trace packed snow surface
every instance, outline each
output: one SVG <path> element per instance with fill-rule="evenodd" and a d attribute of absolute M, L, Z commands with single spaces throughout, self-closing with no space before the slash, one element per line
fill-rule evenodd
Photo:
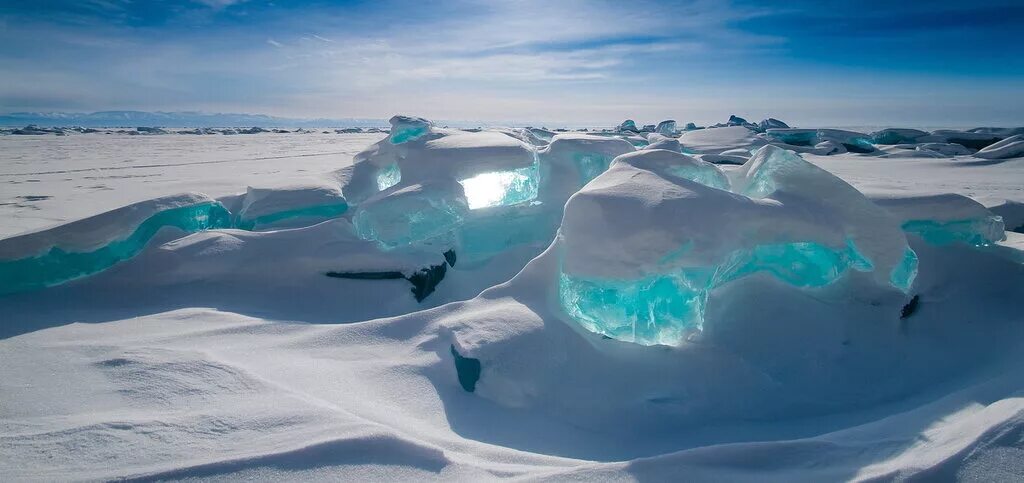
<path fill-rule="evenodd" d="M 1015 480 L 1024 477 L 1023 322 L 1018 302 L 1024 294 L 1024 170 L 1019 127 L 954 130 L 802 128 L 771 117 L 755 124 L 737 116 L 710 128 L 669 120 L 576 133 L 536 128 L 452 130 L 418 117 L 395 116 L 389 132 L 246 130 L 246 136 L 213 135 L 204 130 L 53 130 L 31 126 L 0 135 L 0 320 L 0 472 L 6 480 L 487 480 L 503 478 L 574 480 L 818 481 L 882 479 Z"/>

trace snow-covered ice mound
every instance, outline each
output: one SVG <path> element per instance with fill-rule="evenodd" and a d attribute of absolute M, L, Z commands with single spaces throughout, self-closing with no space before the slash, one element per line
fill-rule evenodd
<path fill-rule="evenodd" d="M 843 181 L 787 151 L 766 145 L 730 178 L 713 164 L 669 151 L 643 151 L 618 157 L 612 168 L 568 200 L 557 246 L 563 260 L 558 289 L 563 308 L 586 328 L 614 338 L 649 344 L 679 344 L 687 332 L 701 329 L 708 294 L 721 285 L 757 272 L 767 272 L 796 287 L 820 287 L 831 285 L 850 269 L 872 273 L 876 284 L 908 291 L 917 270 L 917 260 L 896 220 Z"/>

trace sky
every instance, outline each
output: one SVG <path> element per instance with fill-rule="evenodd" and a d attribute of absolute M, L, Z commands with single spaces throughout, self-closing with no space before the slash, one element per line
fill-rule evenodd
<path fill-rule="evenodd" d="M 666 119 L 703 124 L 723 121 L 732 113 L 755 121 L 770 116 L 798 125 L 912 125 L 921 126 L 1024 125 L 1024 56 L 1020 52 L 1024 5 L 1021 1 L 795 1 L 497 0 L 409 1 L 173 0 L 0 0 L 0 112 L 129 110 L 257 113 L 296 118 L 386 118 L 398 113 L 448 120 L 614 124 L 629 117 L 644 125 Z"/>

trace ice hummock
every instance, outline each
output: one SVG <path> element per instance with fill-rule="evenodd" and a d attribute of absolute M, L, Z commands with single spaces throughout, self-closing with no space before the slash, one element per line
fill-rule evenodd
<path fill-rule="evenodd" d="M 133 257 L 164 229 L 175 229 L 187 233 L 216 228 L 225 228 L 231 225 L 230 214 L 221 203 L 201 194 L 187 194 L 144 201 L 105 213 L 73 222 L 51 229 L 0 240 L 0 294 L 36 289 L 56 285 L 103 271 L 120 262 Z"/>
<path fill-rule="evenodd" d="M 709 293 L 728 282 L 763 272 L 795 288 L 808 289 L 827 287 L 851 271 L 865 272 L 877 287 L 908 291 L 916 273 L 917 258 L 909 247 L 896 219 L 843 181 L 786 150 L 766 145 L 728 178 L 717 166 L 677 153 L 661 150 L 642 151 L 616 158 L 611 168 L 571 198 L 566 206 L 560 237 L 559 300 L 567 314 L 586 329 L 617 339 L 645 344 L 677 345 L 689 333 L 700 331 Z"/>
<path fill-rule="evenodd" d="M 247 230 L 277 229 L 307 225 L 341 216 L 347 211 L 348 205 L 340 189 L 336 186 L 325 183 L 261 188 L 248 187 L 242 201 L 242 205 L 234 222 L 235 227 Z"/>

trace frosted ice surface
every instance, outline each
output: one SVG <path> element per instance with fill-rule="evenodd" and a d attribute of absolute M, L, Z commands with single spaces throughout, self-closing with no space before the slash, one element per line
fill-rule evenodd
<path fill-rule="evenodd" d="M 470 209 L 476 209 L 497 206 L 509 206 L 533 200 L 537 197 L 539 185 L 539 166 L 536 162 L 534 165 L 514 170 L 483 173 L 467 179 L 460 180 Z"/>
<path fill-rule="evenodd" d="M 353 217 L 353 223 L 360 238 L 376 241 L 385 250 L 413 244 L 439 244 L 450 249 L 454 232 L 468 214 L 468 207 L 462 196 L 461 187 L 455 188 L 443 182 L 425 185 L 414 185 L 380 196 L 374 197 L 359 205 Z"/>

